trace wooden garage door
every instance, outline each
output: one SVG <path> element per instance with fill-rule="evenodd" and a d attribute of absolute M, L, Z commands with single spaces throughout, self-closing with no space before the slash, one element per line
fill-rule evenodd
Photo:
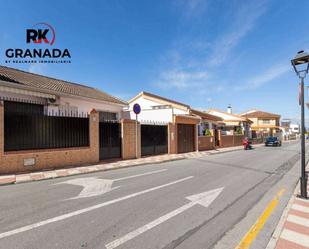
<path fill-rule="evenodd" d="M 195 151 L 195 145 L 194 141 L 195 133 L 194 125 L 184 124 L 179 124 L 177 125 L 178 135 L 178 153 L 182 153 Z"/>

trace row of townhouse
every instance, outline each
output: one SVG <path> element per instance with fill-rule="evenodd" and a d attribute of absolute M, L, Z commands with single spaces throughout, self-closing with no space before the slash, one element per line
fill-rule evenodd
<path fill-rule="evenodd" d="M 192 108 L 188 105 L 147 92 L 142 92 L 127 102 L 91 87 L 6 67 L 0 65 L 0 174 L 42 170 L 97 163 L 101 160 L 118 158 L 129 159 L 167 153 L 171 154 L 213 149 L 217 147 L 224 147 L 240 145 L 245 136 L 257 137 L 266 135 L 265 131 L 272 136 L 277 130 L 278 120 L 280 116 L 254 110 L 240 115 L 233 114 L 230 106 L 227 112 L 216 110 L 203 111 Z M 137 102 L 141 107 L 141 113 L 137 116 L 133 111 L 133 107 Z"/>

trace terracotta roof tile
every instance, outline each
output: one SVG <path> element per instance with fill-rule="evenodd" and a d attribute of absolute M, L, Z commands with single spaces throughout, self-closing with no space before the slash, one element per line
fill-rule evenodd
<path fill-rule="evenodd" d="M 164 97 L 151 93 L 143 91 L 141 92 L 133 98 L 134 99 L 129 100 L 129 103 L 133 102 L 135 99 L 139 97 L 145 95 L 143 96 L 148 96 L 153 98 L 162 100 L 168 102 L 178 105 L 182 106 L 186 108 L 190 109 L 190 106 L 186 104 L 170 99 Z"/>
<path fill-rule="evenodd" d="M 193 109 L 191 109 L 192 114 L 198 115 L 199 116 L 204 119 L 215 121 L 223 121 L 223 119 L 222 118 L 208 113 L 201 111 Z"/>
<path fill-rule="evenodd" d="M 91 87 L 79 84 L 57 79 L 16 69 L 3 66 L 0 66 L 0 80 L 8 81 L 14 83 L 21 84 L 27 86 L 34 87 L 40 89 L 48 90 L 57 92 L 61 95 L 62 94 L 66 94 L 95 99 L 116 104 L 127 105 L 126 102 L 108 94 L 98 89 Z"/>
<path fill-rule="evenodd" d="M 245 113 L 241 115 L 241 116 L 249 118 L 280 118 L 281 116 L 277 114 L 261 111 L 253 111 L 255 112 Z"/>

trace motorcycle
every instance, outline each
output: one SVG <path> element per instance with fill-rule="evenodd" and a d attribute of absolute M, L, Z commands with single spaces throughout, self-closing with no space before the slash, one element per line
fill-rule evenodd
<path fill-rule="evenodd" d="M 244 139 L 243 142 L 244 150 L 248 150 L 249 148 L 249 150 L 252 149 L 252 144 L 248 139 Z"/>

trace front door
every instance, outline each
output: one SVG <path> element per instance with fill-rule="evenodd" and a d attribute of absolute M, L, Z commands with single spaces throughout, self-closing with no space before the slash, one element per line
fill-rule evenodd
<path fill-rule="evenodd" d="M 109 121 L 110 122 L 105 121 L 99 123 L 99 139 L 100 149 L 99 154 L 100 160 L 115 158 L 121 158 L 121 125 L 119 122 L 113 121 L 115 122 Z"/>
<path fill-rule="evenodd" d="M 182 153 L 191 152 L 195 151 L 195 126 L 190 124 L 179 124 L 177 125 L 178 143 L 178 153 Z"/>

